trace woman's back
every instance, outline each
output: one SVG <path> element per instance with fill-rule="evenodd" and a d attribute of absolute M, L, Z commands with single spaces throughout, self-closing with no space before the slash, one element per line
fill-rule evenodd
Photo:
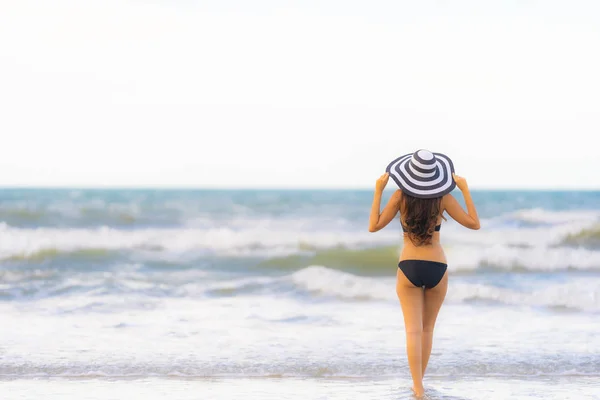
<path fill-rule="evenodd" d="M 431 210 L 425 210 L 435 212 L 428 218 L 420 218 L 411 217 L 415 210 L 410 208 L 415 206 L 415 202 L 422 201 L 419 199 L 412 199 L 406 201 L 409 196 L 405 194 L 401 194 L 400 205 L 400 221 L 403 231 L 403 244 L 400 256 L 400 260 L 408 260 L 412 259 L 421 260 L 427 260 L 446 263 L 446 257 L 440 242 L 441 223 L 443 219 L 442 214 L 444 210 L 442 198 L 432 200 L 439 204 L 431 204 Z M 415 227 L 415 223 L 419 225 L 415 231 L 411 230 L 411 227 Z M 412 225 L 405 221 L 413 221 Z"/>

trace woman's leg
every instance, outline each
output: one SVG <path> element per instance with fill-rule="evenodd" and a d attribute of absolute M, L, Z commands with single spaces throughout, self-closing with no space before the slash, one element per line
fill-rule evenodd
<path fill-rule="evenodd" d="M 416 287 L 408 280 L 400 269 L 398 269 L 396 291 L 401 304 L 405 324 L 407 353 L 409 366 L 413 381 L 413 389 L 417 396 L 422 396 L 424 392 L 422 381 L 422 334 L 423 328 L 422 314 L 424 307 L 424 293 L 422 288 Z"/>
<path fill-rule="evenodd" d="M 422 346 L 422 374 L 424 377 L 431 352 L 433 339 L 433 332 L 437 316 L 446 295 L 448 283 L 448 273 L 446 272 L 440 282 L 433 288 L 425 290 L 423 309 L 423 323 Z"/>

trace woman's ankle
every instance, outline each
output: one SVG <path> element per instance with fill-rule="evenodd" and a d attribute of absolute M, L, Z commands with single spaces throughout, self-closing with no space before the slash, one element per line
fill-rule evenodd
<path fill-rule="evenodd" d="M 414 393 L 417 397 L 420 397 L 424 395 L 424 389 L 422 385 L 418 386 L 414 384 L 412 389 Z"/>

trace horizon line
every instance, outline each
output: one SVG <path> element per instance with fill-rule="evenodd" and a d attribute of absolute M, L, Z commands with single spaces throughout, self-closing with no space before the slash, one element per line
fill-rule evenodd
<path fill-rule="evenodd" d="M 168 191 L 191 190 L 222 191 L 290 191 L 373 191 L 374 187 L 358 186 L 360 187 L 344 186 L 337 187 L 315 186 L 215 186 L 208 185 L 204 186 L 188 185 L 0 185 L 0 190 L 163 190 Z M 600 187 L 543 187 L 535 188 L 514 186 L 516 187 L 488 186 L 476 186 L 468 188 L 472 191 L 508 191 L 535 192 L 571 192 L 578 191 L 595 192 L 600 191 Z M 385 187 L 384 191 L 396 190 L 396 188 Z M 457 187 L 453 192 L 460 191 Z"/>

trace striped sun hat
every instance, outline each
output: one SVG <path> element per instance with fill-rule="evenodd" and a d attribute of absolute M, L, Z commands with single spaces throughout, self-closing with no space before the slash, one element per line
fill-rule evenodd
<path fill-rule="evenodd" d="M 386 170 L 403 192 L 418 198 L 434 198 L 441 197 L 450 192 L 454 189 L 456 185 L 453 178 L 454 168 L 453 164 L 450 158 L 443 154 L 439 153 L 433 153 L 427 150 L 421 149 L 411 154 L 407 154 L 397 158 L 388 165 Z"/>

